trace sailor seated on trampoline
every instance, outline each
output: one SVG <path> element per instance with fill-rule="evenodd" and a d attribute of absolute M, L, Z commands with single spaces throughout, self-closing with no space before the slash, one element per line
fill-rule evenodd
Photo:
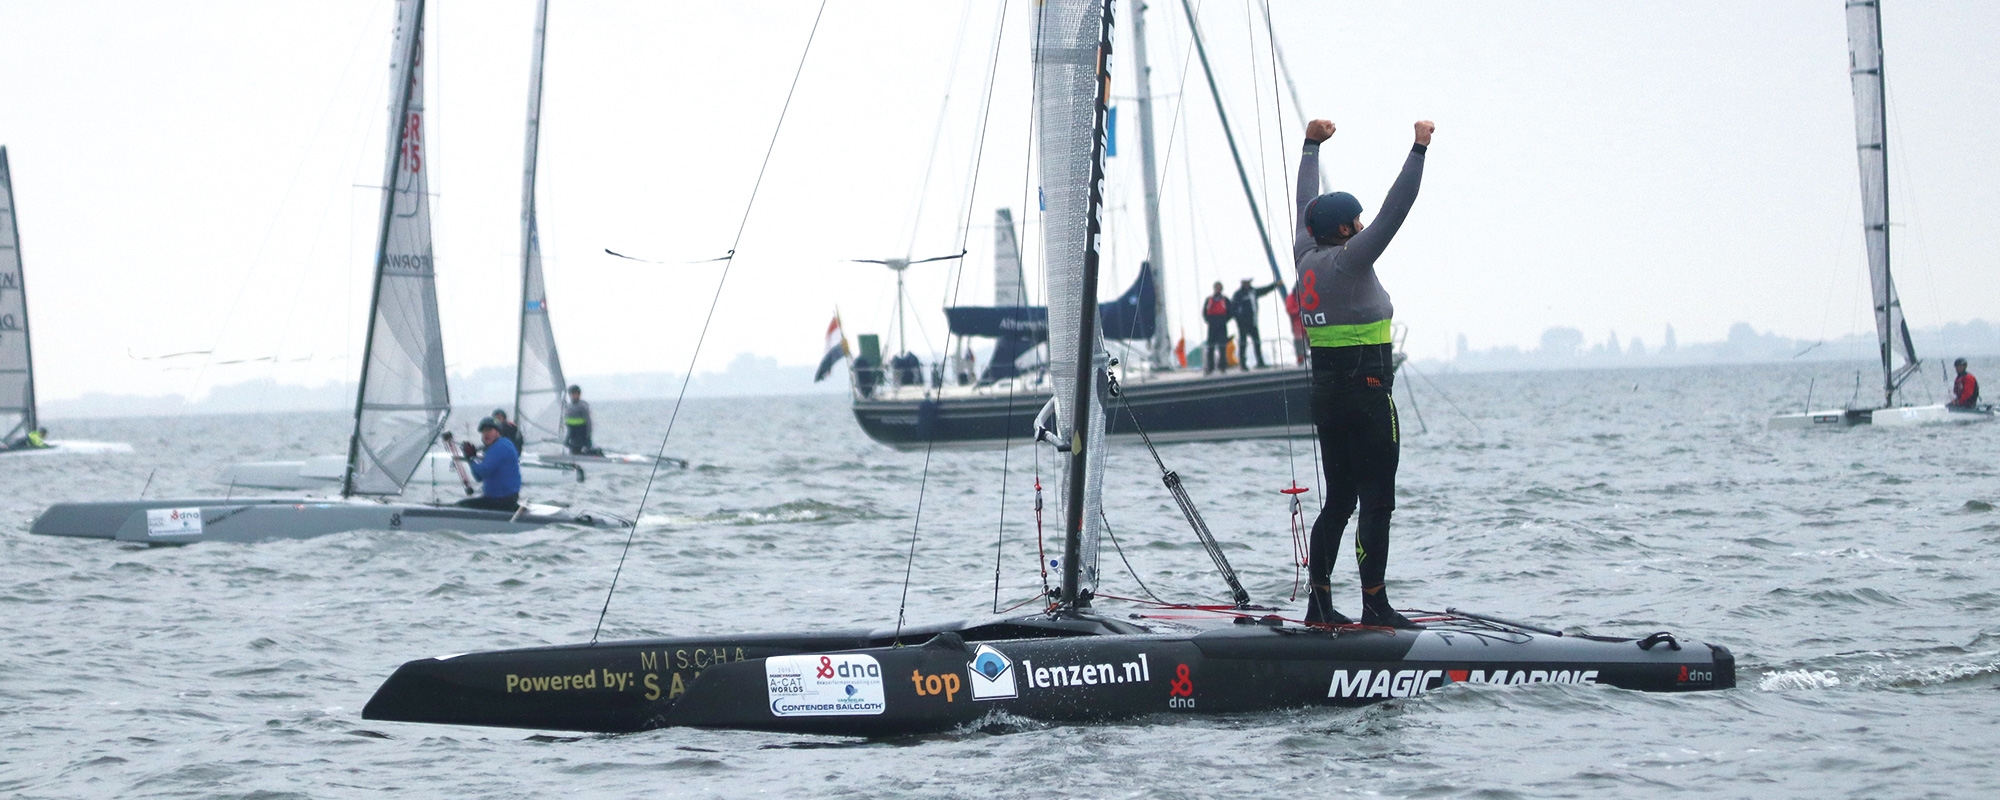
<path fill-rule="evenodd" d="M 1979 389 L 1977 380 L 1968 370 L 1968 364 L 1965 358 L 1958 358 L 1953 362 L 1957 375 L 1953 382 L 1952 392 L 1953 398 L 1946 406 L 1955 409 L 1973 409 L 1977 407 L 1979 399 Z"/>
<path fill-rule="evenodd" d="M 0 450 L 11 450 L 42 449 L 50 447 L 46 442 L 47 428 L 38 428 L 27 433 L 25 437 L 9 442 L 0 442 Z"/>
<path fill-rule="evenodd" d="M 456 506 L 512 512 L 517 509 L 521 485 L 520 456 L 512 441 L 502 437 L 500 429 L 492 418 L 484 418 L 478 424 L 478 431 L 485 446 L 483 454 L 470 442 L 461 443 L 463 457 L 470 463 L 472 474 L 482 483 L 480 496 L 459 500 Z"/>

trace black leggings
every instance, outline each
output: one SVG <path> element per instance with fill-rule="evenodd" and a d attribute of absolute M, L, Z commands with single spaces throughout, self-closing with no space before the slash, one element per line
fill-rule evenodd
<path fill-rule="evenodd" d="M 1345 527 L 1358 508 L 1356 554 L 1361 585 L 1365 590 L 1384 584 L 1391 518 L 1394 508 L 1395 478 L 1400 456 L 1400 428 L 1392 395 L 1393 373 L 1388 345 L 1313 349 L 1314 372 L 1310 406 L 1317 429 L 1327 481 L 1325 502 L 1312 530 L 1309 549 L 1309 577 L 1315 585 L 1328 585 Z"/>
<path fill-rule="evenodd" d="M 500 497 L 477 496 L 456 501 L 456 506 L 478 509 L 514 512 L 519 508 L 518 494 Z"/>

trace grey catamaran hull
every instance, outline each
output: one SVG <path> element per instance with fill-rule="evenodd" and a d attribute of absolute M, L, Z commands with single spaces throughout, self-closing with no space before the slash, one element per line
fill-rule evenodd
<path fill-rule="evenodd" d="M 1676 692 L 1734 687 L 1734 658 L 1726 648 L 1658 635 L 1640 640 L 1551 635 L 1472 619 L 1444 619 L 1419 632 L 1371 628 L 1311 629 L 1219 615 L 1193 624 L 1134 622 L 1098 616 L 1062 619 L 1043 616 L 893 631 L 850 631 L 675 638 L 474 653 L 407 662 L 378 690 L 362 712 L 366 719 L 596 732 L 626 732 L 680 726 L 856 736 L 888 736 L 949 730 L 999 713 L 1052 722 L 1100 721 L 1164 713 L 1228 713 L 1319 706 L 1351 706 L 1419 695 L 1458 683 L 1521 684 L 1599 684 L 1630 690 Z"/>
<path fill-rule="evenodd" d="M 53 505 L 32 523 L 32 534 L 105 539 L 153 544 L 184 544 L 206 541 L 250 542 L 278 539 L 299 539 L 359 530 L 409 531 L 414 532 L 449 531 L 478 534 L 518 533 L 556 524 L 622 528 L 628 523 L 615 517 L 585 513 L 573 514 L 553 509 L 535 509 L 541 513 L 512 513 L 427 504 L 395 503 L 348 499 L 272 498 L 223 498 L 64 503 Z"/>

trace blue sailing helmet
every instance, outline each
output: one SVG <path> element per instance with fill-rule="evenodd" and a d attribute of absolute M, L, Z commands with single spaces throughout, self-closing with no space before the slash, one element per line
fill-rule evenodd
<path fill-rule="evenodd" d="M 1305 224 L 1316 240 L 1324 242 L 1336 238 L 1338 225 L 1354 222 L 1363 211 L 1363 207 L 1353 195 L 1345 192 L 1334 192 L 1318 196 L 1308 204 L 1305 214 Z"/>

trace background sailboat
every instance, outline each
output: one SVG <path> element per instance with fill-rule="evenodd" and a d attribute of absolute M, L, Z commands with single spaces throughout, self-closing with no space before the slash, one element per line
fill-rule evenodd
<path fill-rule="evenodd" d="M 445 427 L 450 408 L 436 294 L 425 148 L 422 70 L 424 0 L 406 0 L 398 5 L 391 112 L 370 320 L 352 433 L 338 500 L 303 502 L 299 498 L 181 499 L 55 504 L 34 522 L 31 533 L 174 544 L 213 540 L 238 541 L 307 537 L 353 530 L 452 530 L 471 533 L 518 532 L 558 522 L 621 527 L 624 521 L 536 505 L 517 512 L 488 511 L 429 504 L 393 503 L 377 499 L 401 493 L 430 453 L 431 446 Z"/>
<path fill-rule="evenodd" d="M 537 220 L 536 187 L 548 0 L 539 1 L 534 33 L 525 144 L 521 222 L 522 284 L 514 420 L 527 444 L 562 444 L 566 440 L 565 403 L 567 386 L 550 319 Z M 652 465 L 653 456 L 619 453 L 572 454 L 560 448 L 554 452 L 523 453 L 523 478 L 532 470 L 540 474 L 561 475 L 544 465 Z M 684 467 L 685 460 L 668 459 Z"/>
<path fill-rule="evenodd" d="M 1109 434 L 1134 440 L 1141 426 L 1156 442 L 1311 436 L 1308 375 L 1295 349 L 1287 320 L 1263 330 L 1268 360 L 1243 352 L 1237 356 L 1270 364 L 1270 369 L 1208 373 L 1180 366 L 1168 327 L 1164 253 L 1143 1 L 1131 2 L 1146 259 L 1137 279 L 1121 297 L 1101 304 L 1104 338 L 1143 345 L 1128 351 L 1118 372 L 1124 388 L 1120 412 L 1109 418 Z M 855 366 L 853 415 L 871 439 L 902 449 L 941 447 L 997 447 L 1009 439 L 1026 437 L 1050 387 L 1038 367 L 1036 345 L 1048 336 L 1044 309 L 1026 305 L 1013 284 L 1018 284 L 1018 249 L 1013 247 L 1013 218 L 1003 210 L 996 224 L 996 305 L 945 309 L 952 336 L 995 340 L 991 357 L 977 381 L 898 382 L 882 367 L 884 358 L 865 335 Z M 1192 5 L 1182 4 L 1191 36 L 1250 214 L 1280 296 L 1265 302 L 1282 309 L 1286 270 L 1280 268 L 1250 175 L 1224 108 Z M 1055 219 L 1053 205 L 1046 207 L 1044 220 Z M 1190 342 L 1189 354 L 1199 356 L 1199 344 Z"/>
<path fill-rule="evenodd" d="M 54 440 L 33 447 L 29 437 L 42 427 L 36 405 L 33 359 L 15 200 L 6 147 L 0 144 L 0 454 L 18 455 L 63 452 L 132 452 L 130 444 L 118 443 Z"/>
<path fill-rule="evenodd" d="M 1814 410 L 1776 415 L 1768 422 L 1771 428 L 1804 428 L 1866 424 L 1895 426 L 1947 422 L 1990 421 L 1994 416 L 1992 410 L 1958 410 L 1939 404 L 1917 406 L 1897 404 L 1897 393 L 1922 365 L 1911 339 L 1891 270 L 1886 101 L 1879 0 L 1849 0 L 1846 9 L 1865 240 L 1871 282 L 1872 304 L 1878 336 L 1883 382 L 1883 404 L 1878 407 Z"/>

